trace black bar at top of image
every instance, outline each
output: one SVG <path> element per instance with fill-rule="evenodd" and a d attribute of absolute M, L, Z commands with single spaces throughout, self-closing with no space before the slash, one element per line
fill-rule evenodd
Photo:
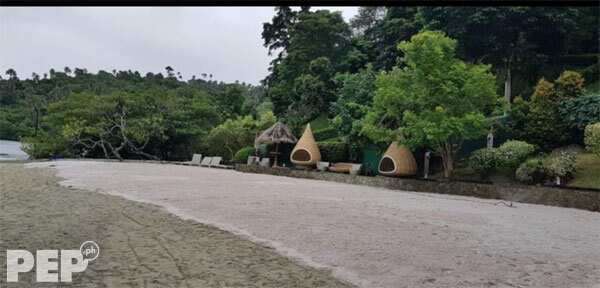
<path fill-rule="evenodd" d="M 293 0 L 0 0 L 0 6 L 302 6 L 300 5 L 309 6 L 598 6 L 599 1 L 589 0 L 534 0 L 528 1 L 520 0 L 498 0 L 494 1 L 472 0 L 459 0 L 431 1 L 423 0 L 419 1 L 415 0 L 360 0 L 356 1 L 342 0 L 309 0 L 305 1 Z"/>

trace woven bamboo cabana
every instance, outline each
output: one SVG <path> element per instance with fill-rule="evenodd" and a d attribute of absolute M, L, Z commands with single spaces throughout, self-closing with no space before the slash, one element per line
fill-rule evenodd
<path fill-rule="evenodd" d="M 387 176 L 409 176 L 416 175 L 417 169 L 417 164 L 415 159 L 411 151 L 404 145 L 400 145 L 396 142 L 392 142 L 384 154 L 380 161 L 378 170 L 380 174 Z"/>
<path fill-rule="evenodd" d="M 290 130 L 288 126 L 280 122 L 277 122 L 269 128 L 262 132 L 255 140 L 254 144 L 256 149 L 261 144 L 275 144 L 275 157 L 273 166 L 277 166 L 278 149 L 280 143 L 296 143 L 297 139 Z"/>
<path fill-rule="evenodd" d="M 309 124 L 308 124 L 303 134 L 292 151 L 290 158 L 291 162 L 297 165 L 306 166 L 310 166 L 314 165 L 321 160 L 321 155 L 313 134 Z"/>

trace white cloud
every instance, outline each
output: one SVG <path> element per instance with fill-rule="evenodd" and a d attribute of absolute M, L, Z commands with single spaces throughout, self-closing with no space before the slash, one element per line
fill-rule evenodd
<path fill-rule="evenodd" d="M 41 75 L 51 68 L 62 70 L 65 66 L 85 68 L 93 72 L 100 70 L 137 70 L 141 73 L 152 72 L 163 72 L 165 67 L 169 65 L 183 74 L 185 79 L 204 73 L 212 73 L 216 79 L 228 82 L 236 80 L 257 84 L 267 73 L 268 64 L 271 60 L 261 38 L 262 23 L 270 21 L 274 14 L 274 7 L 104 7 L 86 8 L 48 7 L 27 8 L 1 7 L 0 15 L 0 69 L 14 68 L 22 78 L 29 77 L 33 71 Z M 325 9 L 342 11 L 344 18 L 348 21 L 357 11 L 357 7 L 316 7 L 312 9 Z"/>

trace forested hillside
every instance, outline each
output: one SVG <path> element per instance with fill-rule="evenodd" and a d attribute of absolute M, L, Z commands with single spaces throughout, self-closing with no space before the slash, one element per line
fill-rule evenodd
<path fill-rule="evenodd" d="M 0 138 L 18 140 L 31 144 L 29 152 L 38 157 L 48 157 L 52 155 L 122 158 L 133 157 L 172 159 L 186 159 L 193 150 L 204 150 L 203 141 L 214 127 L 228 119 L 244 115 L 255 115 L 264 99 L 263 88 L 239 83 L 228 84 L 211 80 L 212 75 L 202 75 L 204 79 L 191 79 L 184 82 L 171 67 L 166 67 L 166 73 L 141 75 L 136 71 L 100 71 L 96 74 L 88 73 L 85 69 L 65 67 L 61 73 L 53 69 L 41 76 L 35 74 L 29 79 L 21 80 L 15 70 L 6 71 L 7 78 L 0 80 Z"/>
<path fill-rule="evenodd" d="M 529 138 L 533 135 L 549 149 L 569 143 L 563 140 L 554 140 L 528 124 L 538 120 L 525 119 L 539 79 L 555 80 L 566 70 L 574 72 L 556 80 L 557 88 L 567 82 L 581 88 L 555 105 L 552 111 L 570 114 L 580 107 L 572 101 L 584 101 L 590 109 L 578 112 L 585 117 L 561 132 L 578 134 L 576 143 L 582 143 L 583 126 L 596 120 L 597 91 L 599 75 L 599 10 L 595 7 L 365 7 L 348 23 L 339 13 L 312 7 L 277 7 L 272 21 L 263 24 L 262 38 L 268 54 L 273 55 L 268 74 L 260 86 L 217 82 L 206 74 L 186 80 L 169 66 L 163 73 L 141 75 L 136 71 L 120 71 L 89 73 L 83 68 L 52 70 L 41 75 L 20 75 L 10 68 L 0 80 L 0 139 L 23 140 L 32 156 L 98 157 L 115 158 L 185 159 L 195 152 L 220 155 L 233 160 L 240 149 L 251 146 L 256 133 L 279 120 L 289 125 L 297 132 L 308 122 L 322 123 L 315 133 L 325 154 L 338 159 L 357 160 L 361 148 L 370 143 L 381 144 L 411 136 L 413 147 L 427 147 L 453 157 L 463 140 L 480 137 L 491 127 L 481 119 L 508 114 L 513 121 L 503 129 L 516 137 Z M 431 135 L 417 132 L 450 120 L 456 123 Z M 507 101 L 519 103 L 511 111 Z M 444 142 L 448 151 L 435 148 Z"/>

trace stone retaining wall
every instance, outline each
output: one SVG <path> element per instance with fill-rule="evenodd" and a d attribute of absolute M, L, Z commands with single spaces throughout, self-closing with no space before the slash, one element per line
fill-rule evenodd
<path fill-rule="evenodd" d="M 518 185 L 489 184 L 455 181 L 439 181 L 404 178 L 393 178 L 381 176 L 372 177 L 366 176 L 354 176 L 346 174 L 314 171 L 296 170 L 281 168 L 269 168 L 251 165 L 236 164 L 235 169 L 240 172 L 266 174 L 338 182 L 342 183 L 363 185 L 400 190 L 469 196 L 483 198 L 498 199 L 526 203 L 575 208 L 600 212 L 600 191 L 590 190 Z"/>

